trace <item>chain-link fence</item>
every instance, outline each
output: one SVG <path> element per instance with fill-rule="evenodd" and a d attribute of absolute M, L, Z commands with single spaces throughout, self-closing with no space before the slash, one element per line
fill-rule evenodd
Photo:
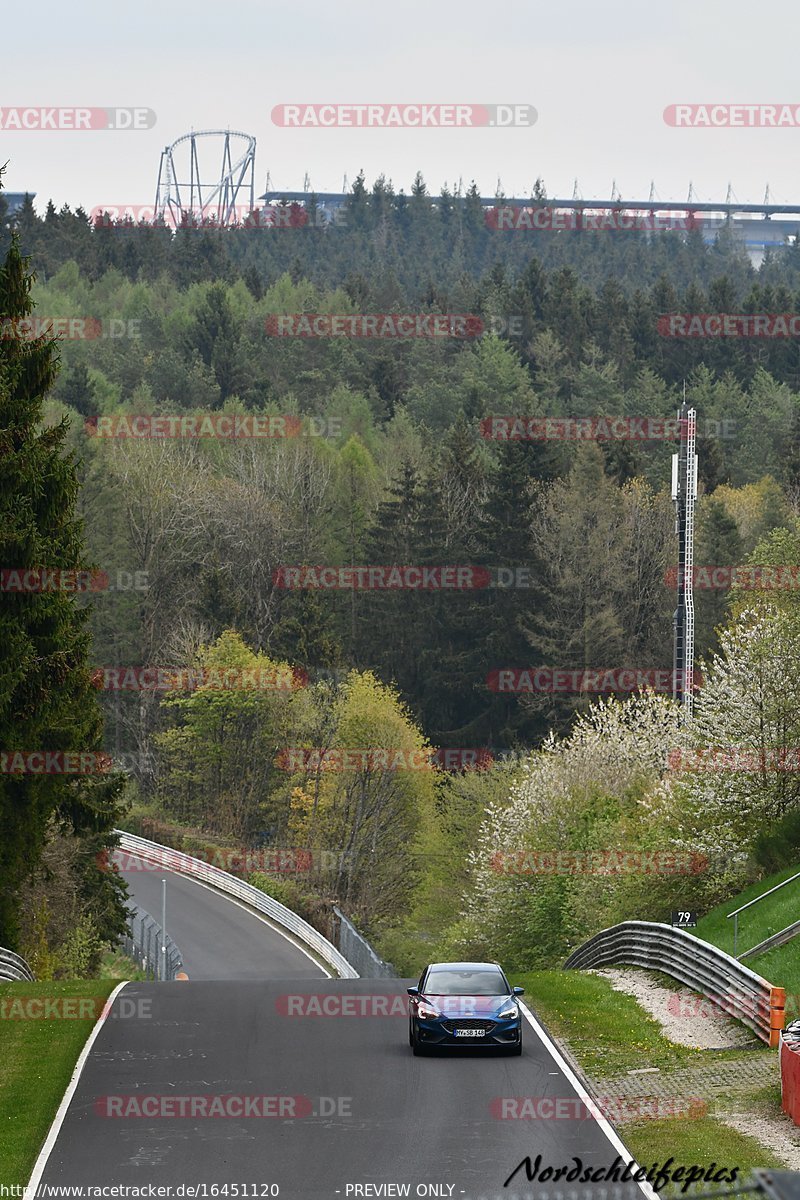
<path fill-rule="evenodd" d="M 129 903 L 127 907 L 131 915 L 130 932 L 122 937 L 121 946 L 125 953 L 139 965 L 149 979 L 159 979 L 163 977 L 162 958 L 162 928 L 151 915 L 134 903 Z M 168 933 L 166 939 L 166 980 L 173 980 L 182 967 L 182 958 L 180 952 Z"/>
<path fill-rule="evenodd" d="M 175 871 L 208 884 L 227 895 L 233 896 L 266 916 L 269 921 L 292 933 L 305 946 L 332 968 L 340 978 L 357 978 L 355 969 L 331 941 L 292 910 L 245 881 L 204 861 L 129 833 L 116 830 L 120 840 L 120 851 L 143 858 L 145 862 L 158 864 L 168 871 Z"/>
<path fill-rule="evenodd" d="M 362 978 L 397 977 L 393 967 L 378 956 L 369 943 L 335 905 L 333 909 L 336 919 L 336 937 L 339 950 Z"/>

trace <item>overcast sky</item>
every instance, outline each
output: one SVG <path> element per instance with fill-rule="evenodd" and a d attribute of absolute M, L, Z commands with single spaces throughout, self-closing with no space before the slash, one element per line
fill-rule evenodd
<path fill-rule="evenodd" d="M 624 198 L 647 197 L 652 178 L 660 198 L 685 198 L 690 179 L 699 199 L 723 199 L 730 180 L 738 200 L 762 200 L 767 180 L 775 201 L 800 202 L 800 129 L 669 128 L 662 113 L 670 103 L 776 103 L 800 106 L 797 50 L 800 21 L 796 0 L 776 0 L 769 8 L 733 0 L 670 0 L 669 4 L 615 0 L 425 0 L 306 0 L 169 3 L 74 0 L 66 7 L 28 7 L 4 55 L 0 108 L 30 106 L 147 107 L 157 114 L 153 129 L 134 131 L 0 131 L 0 162 L 10 160 L 4 184 L 9 191 L 35 191 L 39 210 L 49 198 L 72 207 L 153 203 L 161 148 L 191 129 L 239 128 L 257 137 L 256 186 L 262 192 L 268 170 L 274 187 L 300 191 L 307 171 L 314 189 L 337 191 L 363 167 L 369 184 L 381 173 L 407 191 L 418 168 L 432 191 L 475 179 L 483 194 L 494 194 L 499 176 L 506 195 L 526 195 L 539 174 L 551 195 L 571 195 L 576 176 L 584 197 L 609 197 L 613 179 Z M 289 129 L 273 125 L 270 112 L 277 103 L 530 103 L 539 113 L 534 127 L 502 129 Z"/>

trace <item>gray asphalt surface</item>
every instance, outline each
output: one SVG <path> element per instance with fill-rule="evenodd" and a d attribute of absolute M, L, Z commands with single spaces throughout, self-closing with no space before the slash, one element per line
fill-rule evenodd
<path fill-rule="evenodd" d="M 523 1057 L 513 1058 L 475 1050 L 415 1059 L 408 1047 L 405 985 L 401 980 L 330 980 L 315 972 L 307 958 L 257 923 L 219 896 L 176 876 L 171 882 L 172 927 L 186 957 L 191 982 L 129 984 L 119 996 L 92 1049 L 43 1176 L 44 1185 L 171 1185 L 175 1197 L 178 1185 L 239 1185 L 239 1198 L 278 1195 L 284 1200 L 409 1195 L 451 1197 L 455 1200 L 557 1198 L 552 1184 L 527 1183 L 524 1168 L 506 1189 L 502 1184 L 526 1156 L 541 1156 L 540 1168 L 573 1165 L 573 1155 L 592 1167 L 610 1167 L 617 1155 L 596 1120 L 572 1113 L 563 1119 L 497 1119 L 501 1097 L 574 1097 L 576 1093 L 528 1024 Z M 282 1097 L 266 1104 L 273 1116 L 180 1115 L 180 1097 L 233 1097 Z M 386 1001 L 361 1000 L 370 1015 L 287 1015 L 306 1003 L 285 997 L 386 997 Z M 602 1199 L 643 1196 L 638 1186 L 561 1184 L 562 1195 Z M 162 876 L 156 873 L 135 882 L 135 894 L 146 907 Z M 199 982 L 197 970 L 222 973 L 225 962 L 239 974 L 234 979 Z M 255 947 L 263 978 L 248 979 Z M 384 1002 L 395 1015 L 373 1015 Z"/>
<path fill-rule="evenodd" d="M 325 973 L 292 943 L 258 917 L 229 899 L 178 874 L 160 869 L 142 869 L 122 872 L 129 886 L 130 897 L 161 923 L 161 879 L 167 878 L 167 930 L 181 951 L 185 970 L 191 980 L 232 980 L 298 977 L 321 978 Z"/>

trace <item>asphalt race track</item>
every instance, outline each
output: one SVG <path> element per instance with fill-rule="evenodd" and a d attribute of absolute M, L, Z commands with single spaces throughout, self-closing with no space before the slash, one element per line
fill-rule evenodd
<path fill-rule="evenodd" d="M 298 977 L 323 978 L 325 972 L 289 940 L 256 914 L 226 897 L 181 875 L 156 868 L 122 872 L 129 886 L 129 897 L 160 922 L 162 878 L 167 880 L 167 929 L 183 955 L 185 970 L 191 980 L 233 980 Z"/>
<path fill-rule="evenodd" d="M 171 1196 L 213 1196 L 212 1185 L 239 1185 L 238 1197 L 279 1196 L 287 1200 L 323 1197 L 436 1196 L 460 1200 L 585 1197 L 643 1196 L 638 1185 L 528 1184 L 524 1167 L 507 1188 L 502 1184 L 527 1155 L 544 1167 L 574 1166 L 573 1155 L 595 1168 L 611 1166 L 621 1149 L 610 1142 L 602 1123 L 587 1115 L 572 1084 L 529 1024 L 522 1058 L 474 1050 L 415 1059 L 408 1046 L 404 980 L 329 980 L 299 949 L 224 898 L 183 878 L 169 876 L 168 927 L 182 949 L 190 982 L 128 984 L 118 996 L 91 1049 L 40 1180 L 46 1185 L 172 1185 Z M 554 1119 L 499 1119 L 502 1097 L 572 1097 L 564 1116 Z M 138 874 L 132 889 L 139 904 L 158 912 L 161 872 Z"/>

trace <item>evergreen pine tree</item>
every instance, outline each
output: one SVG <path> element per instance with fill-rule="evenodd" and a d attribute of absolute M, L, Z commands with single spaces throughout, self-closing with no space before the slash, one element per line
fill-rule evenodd
<path fill-rule="evenodd" d="M 386 682 L 395 682 L 406 700 L 413 702 L 418 684 L 420 651 L 426 643 L 427 625 L 425 610 L 428 595 L 409 589 L 375 589 L 359 593 L 356 606 L 356 634 L 358 663 L 361 668 L 375 668 Z M 412 566 L 420 563 L 418 541 L 420 518 L 426 499 L 422 494 L 417 469 L 406 461 L 384 501 L 380 504 L 366 540 L 365 563 L 378 566 Z"/>
<path fill-rule="evenodd" d="M 88 368 L 85 363 L 79 363 L 67 369 L 63 383 L 60 389 L 60 399 L 83 416 L 88 417 L 97 415 L 98 410 L 95 398 L 95 386 L 90 377 Z"/>
<path fill-rule="evenodd" d="M 520 668 L 525 670 L 544 661 L 532 648 L 526 630 L 531 611 L 546 612 L 549 608 L 545 566 L 533 543 L 532 532 L 537 488 L 557 478 L 565 468 L 563 446 L 533 441 L 510 441 L 501 444 L 498 465 L 489 482 L 488 496 L 477 526 L 479 561 L 492 569 L 495 579 L 504 583 L 475 595 L 470 614 L 472 634 L 472 665 L 477 711 L 468 731 L 471 744 L 506 748 L 533 741 L 547 731 L 539 717 L 528 712 L 517 694 L 491 690 L 489 679 L 502 668 Z"/>
<path fill-rule="evenodd" d="M 743 546 L 736 522 L 729 514 L 722 501 L 711 496 L 703 499 L 700 507 L 694 556 L 697 566 L 718 566 L 732 567 L 743 563 Z M 718 652 L 719 645 L 715 629 L 726 622 L 730 593 L 726 590 L 708 590 L 697 588 L 694 594 L 696 616 L 695 621 L 695 642 L 697 659 L 709 657 L 712 652 Z"/>
<path fill-rule="evenodd" d="M 0 777 L 0 944 L 13 948 L 17 938 L 20 887 L 40 861 L 52 819 L 61 820 L 77 834 L 110 844 L 109 832 L 118 818 L 122 778 L 100 774 L 38 773 L 10 771 L 8 754 L 15 752 L 102 751 L 102 720 L 89 669 L 88 609 L 78 603 L 74 590 L 18 591 L 10 570 L 86 571 L 82 527 L 76 516 L 78 484 L 75 462 L 63 449 L 68 425 L 41 426 L 42 405 L 57 373 L 56 341 L 44 337 L 29 341 L 11 325 L 0 342 L 0 563 L 5 570 L 0 591 L 0 755 L 7 764 Z M 0 311 L 14 322 L 29 316 L 33 308 L 30 293 L 33 280 L 15 237 L 0 273 Z M 125 920 L 115 875 L 94 870 L 92 886 L 104 915 L 106 937 L 121 931 Z"/>

